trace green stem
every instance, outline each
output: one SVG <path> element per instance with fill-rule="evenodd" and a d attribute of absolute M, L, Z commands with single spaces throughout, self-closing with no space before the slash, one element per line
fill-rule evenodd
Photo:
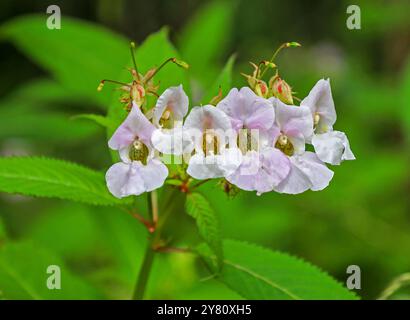
<path fill-rule="evenodd" d="M 133 297 L 134 300 L 142 300 L 144 296 L 145 291 L 153 261 L 154 255 L 153 244 L 154 238 L 152 234 L 150 236 L 144 256 L 141 268 L 138 277 L 134 290 Z M 154 212 L 153 207 L 157 208 L 157 199 L 156 194 L 154 195 L 151 191 L 147 195 L 147 202 L 149 214 L 151 218 L 154 216 Z"/>
<path fill-rule="evenodd" d="M 151 237 L 151 238 L 148 242 L 144 257 L 144 259 L 139 273 L 137 282 L 134 291 L 133 296 L 133 300 L 141 300 L 143 299 L 146 287 L 150 273 L 153 261 L 154 255 L 154 251 L 152 247 L 153 237 Z"/>
<path fill-rule="evenodd" d="M 165 203 L 165 207 L 162 214 L 154 233 L 150 235 L 146 250 L 144 256 L 142 264 L 134 290 L 133 297 L 134 300 L 142 300 L 144 296 L 154 257 L 155 252 L 154 247 L 159 240 L 160 240 L 162 228 L 171 211 L 173 198 L 177 190 L 175 189 L 170 192 L 169 197 Z M 150 216 L 154 221 L 158 219 L 158 201 L 157 194 L 155 191 L 149 193 L 147 199 L 149 212 Z"/>

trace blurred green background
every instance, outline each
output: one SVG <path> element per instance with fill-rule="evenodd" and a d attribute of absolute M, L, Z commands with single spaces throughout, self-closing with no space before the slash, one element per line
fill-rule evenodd
<path fill-rule="evenodd" d="M 295 196 L 270 193 L 259 197 L 245 191 L 232 200 L 211 183 L 201 188 L 220 215 L 224 237 L 249 241 L 299 256 L 327 271 L 342 282 L 346 280 L 346 268 L 354 263 L 362 269 L 362 289 L 356 292 L 364 299 L 376 299 L 392 279 L 410 270 L 410 173 L 408 168 L 410 157 L 410 18 L 410 1 L 356 1 L 361 9 L 361 30 L 349 30 L 346 26 L 347 1 L 194 1 L 17 1 L 0 2 L 0 20 L 2 24 L 20 15 L 36 13 L 44 17 L 44 39 L 52 31 L 45 29 L 46 9 L 49 4 L 58 4 L 62 11 L 62 29 L 66 17 L 74 17 L 102 26 L 122 36 L 124 41 L 131 40 L 141 43 L 148 35 L 164 26 L 169 26 L 170 38 L 185 60 L 194 67 L 190 71 L 191 102 L 198 102 L 202 89 L 210 86 L 231 54 L 236 53 L 233 77 L 235 86 L 246 85 L 239 72 L 250 72 L 249 62 L 268 58 L 282 42 L 299 41 L 303 47 L 282 52 L 277 60 L 282 75 L 302 99 L 319 78 L 330 78 L 338 116 L 335 128 L 346 132 L 357 159 L 332 168 L 336 172 L 330 186 L 322 192 L 309 192 Z M 125 45 L 121 56 L 114 55 L 119 50 L 105 51 L 98 47 L 105 39 L 96 40 L 95 55 L 77 52 L 62 40 L 52 49 L 40 45 L 42 37 L 36 38 L 29 35 L 18 42 L 8 39 L 0 28 L 0 156 L 21 155 L 41 155 L 70 160 L 104 171 L 111 163 L 104 129 L 90 122 L 70 119 L 71 115 L 82 113 L 104 113 L 112 92 L 108 85 L 100 97 L 95 90 L 100 80 L 120 71 L 130 52 Z M 34 270 L 22 270 L 24 261 L 51 261 L 63 265 L 69 275 L 73 294 L 81 298 L 126 298 L 130 295 L 145 243 L 145 230 L 130 216 L 117 209 L 94 207 L 62 201 L 0 194 L 0 248 L 10 243 L 13 248 L 3 253 L 3 260 L 33 281 L 43 281 Z M 154 272 L 149 283 L 149 298 L 195 298 L 199 299 L 240 298 L 237 294 L 212 279 L 205 279 L 206 273 L 201 264 L 189 255 L 163 254 L 155 261 Z M 189 244 L 197 238 L 193 222 L 181 214 L 168 230 L 177 244 Z M 73 80 L 95 76 L 86 73 L 87 66 L 96 68 L 94 88 L 63 81 L 45 66 L 56 65 Z M 83 75 L 62 58 L 66 49 L 85 66 Z M 48 62 L 41 64 L 27 52 L 37 47 Z M 16 287 L 14 298 L 33 297 Z M 106 58 L 108 69 L 100 69 L 97 59 Z M 406 290 L 402 290 L 396 297 L 407 298 Z M 47 297 L 48 292 L 36 292 L 37 297 Z M 92 48 L 93 39 L 83 39 Z M 77 38 L 86 37 L 78 31 Z"/>

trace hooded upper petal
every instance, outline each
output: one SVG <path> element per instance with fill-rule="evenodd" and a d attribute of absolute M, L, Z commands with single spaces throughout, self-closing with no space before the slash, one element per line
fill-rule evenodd
<path fill-rule="evenodd" d="M 216 107 L 221 110 L 229 116 L 232 123 L 232 126 L 236 131 L 242 128 L 268 130 L 274 122 L 275 114 L 273 107 L 270 101 L 258 96 L 248 87 L 244 87 L 239 90 L 237 88 L 233 88 L 223 100 L 218 103 Z"/>
<path fill-rule="evenodd" d="M 275 108 L 276 118 L 276 124 L 283 133 L 290 137 L 295 135 L 302 134 L 306 139 L 310 137 L 313 133 L 313 120 L 310 111 L 307 107 L 288 105 L 285 104 L 276 98 L 270 98 Z"/>
<path fill-rule="evenodd" d="M 156 104 L 153 110 L 153 120 L 154 124 L 158 127 L 160 126 L 159 122 L 164 113 L 168 109 L 172 113 L 174 121 L 182 121 L 188 111 L 189 100 L 188 97 L 184 91 L 182 85 L 180 85 L 175 87 L 171 87 L 165 90 L 158 99 Z"/>
<path fill-rule="evenodd" d="M 192 109 L 185 120 L 184 127 L 187 130 L 194 129 L 198 130 L 202 132 L 208 129 L 212 129 L 226 131 L 231 129 L 230 121 L 227 115 L 223 112 L 215 107 L 211 105 L 205 105 L 201 107 L 198 106 L 193 108 Z"/>
<path fill-rule="evenodd" d="M 282 181 L 286 178 L 290 170 L 290 161 L 283 153 L 276 149 L 272 148 L 266 148 L 260 153 L 253 151 L 249 151 L 243 158 L 241 166 L 231 175 L 226 178 L 231 183 L 244 190 L 251 191 L 257 191 L 258 195 L 270 191 Z"/>
<path fill-rule="evenodd" d="M 274 190 L 280 193 L 297 194 L 310 189 L 314 191 L 322 190 L 327 187 L 333 176 L 333 171 L 327 168 L 325 164 L 319 159 L 315 153 L 311 152 L 304 152 L 303 154 L 290 157 L 291 167 L 289 174 L 279 185 L 274 188 Z"/>
<path fill-rule="evenodd" d="M 319 121 L 316 127 L 316 132 L 319 133 L 325 132 L 331 130 L 337 118 L 335 108 L 334 102 L 332 97 L 331 88 L 329 80 L 320 79 L 311 90 L 307 97 L 303 99 L 300 105 L 308 107 L 311 111 L 313 118 L 317 114 L 320 116 Z"/>
<path fill-rule="evenodd" d="M 151 144 L 151 137 L 153 132 L 155 128 L 149 121 L 141 111 L 139 107 L 135 103 L 127 117 L 123 122 L 117 129 L 109 141 L 108 144 L 111 149 L 118 150 L 128 147 L 135 139 L 137 137 L 145 144 L 148 146 Z"/>
<path fill-rule="evenodd" d="M 338 131 L 331 131 L 325 133 L 319 134 L 315 134 L 312 139 L 312 143 L 315 149 L 315 151 L 320 160 L 333 165 L 338 165 L 344 160 L 354 160 L 355 157 L 350 148 L 349 142 L 345 133 Z"/>
<path fill-rule="evenodd" d="M 151 159 L 146 166 L 136 161 L 129 163 L 120 162 L 113 165 L 109 168 L 106 174 L 106 181 L 108 189 L 115 197 L 120 198 L 126 197 L 132 195 L 139 195 L 145 192 L 149 192 L 162 186 L 168 174 L 168 169 L 162 162 L 156 159 Z"/>

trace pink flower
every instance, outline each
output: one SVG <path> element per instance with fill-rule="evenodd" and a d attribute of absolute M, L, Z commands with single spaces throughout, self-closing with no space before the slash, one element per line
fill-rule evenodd
<path fill-rule="evenodd" d="M 151 191 L 162 186 L 168 174 L 168 169 L 161 161 L 155 158 L 151 141 L 151 137 L 155 128 L 149 121 L 141 111 L 138 106 L 134 104 L 128 116 L 112 136 L 108 144 L 111 149 L 118 150 L 122 161 L 111 166 L 106 173 L 106 181 L 108 189 L 115 197 L 120 198 L 132 195 L 138 195 L 142 193 Z"/>
<path fill-rule="evenodd" d="M 258 195 L 271 191 L 288 175 L 290 168 L 290 163 L 287 157 L 279 151 L 268 145 L 268 131 L 272 126 L 275 120 L 275 112 L 271 102 L 256 95 L 249 87 L 244 87 L 239 90 L 235 88 L 230 91 L 226 98 L 219 103 L 216 107 L 228 115 L 233 126 L 239 138 L 239 147 L 242 153 L 242 162 L 238 169 L 230 175 L 226 176 L 227 180 L 241 189 L 251 191 L 257 191 Z M 241 144 L 242 138 L 245 142 Z"/>
<path fill-rule="evenodd" d="M 350 148 L 350 145 L 347 137 L 345 133 L 338 131 L 333 131 L 333 126 L 336 121 L 336 113 L 331 91 L 329 80 L 320 79 L 312 89 L 307 97 L 301 102 L 301 106 L 305 106 L 310 109 L 314 123 L 315 133 L 312 137 L 311 142 L 315 149 L 317 156 L 323 161 L 334 165 L 338 165 L 344 160 L 354 160 L 355 157 Z"/>

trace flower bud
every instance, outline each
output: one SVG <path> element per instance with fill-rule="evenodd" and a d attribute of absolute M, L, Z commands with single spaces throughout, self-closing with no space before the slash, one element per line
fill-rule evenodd
<path fill-rule="evenodd" d="M 131 86 L 130 95 L 130 96 L 132 100 L 133 101 L 139 106 L 141 106 L 144 100 L 145 96 L 145 90 L 143 86 L 139 84 L 135 81 L 134 80 Z"/>
<path fill-rule="evenodd" d="M 268 96 L 268 87 L 265 81 L 261 80 L 257 80 L 257 82 L 255 86 L 254 90 L 257 95 L 262 97 L 265 98 Z"/>
<path fill-rule="evenodd" d="M 275 75 L 275 76 L 271 78 L 269 82 L 269 86 L 274 96 L 279 99 L 284 103 L 292 105 L 293 103 L 292 91 L 290 86 L 284 80 L 279 77 L 279 75 Z"/>

